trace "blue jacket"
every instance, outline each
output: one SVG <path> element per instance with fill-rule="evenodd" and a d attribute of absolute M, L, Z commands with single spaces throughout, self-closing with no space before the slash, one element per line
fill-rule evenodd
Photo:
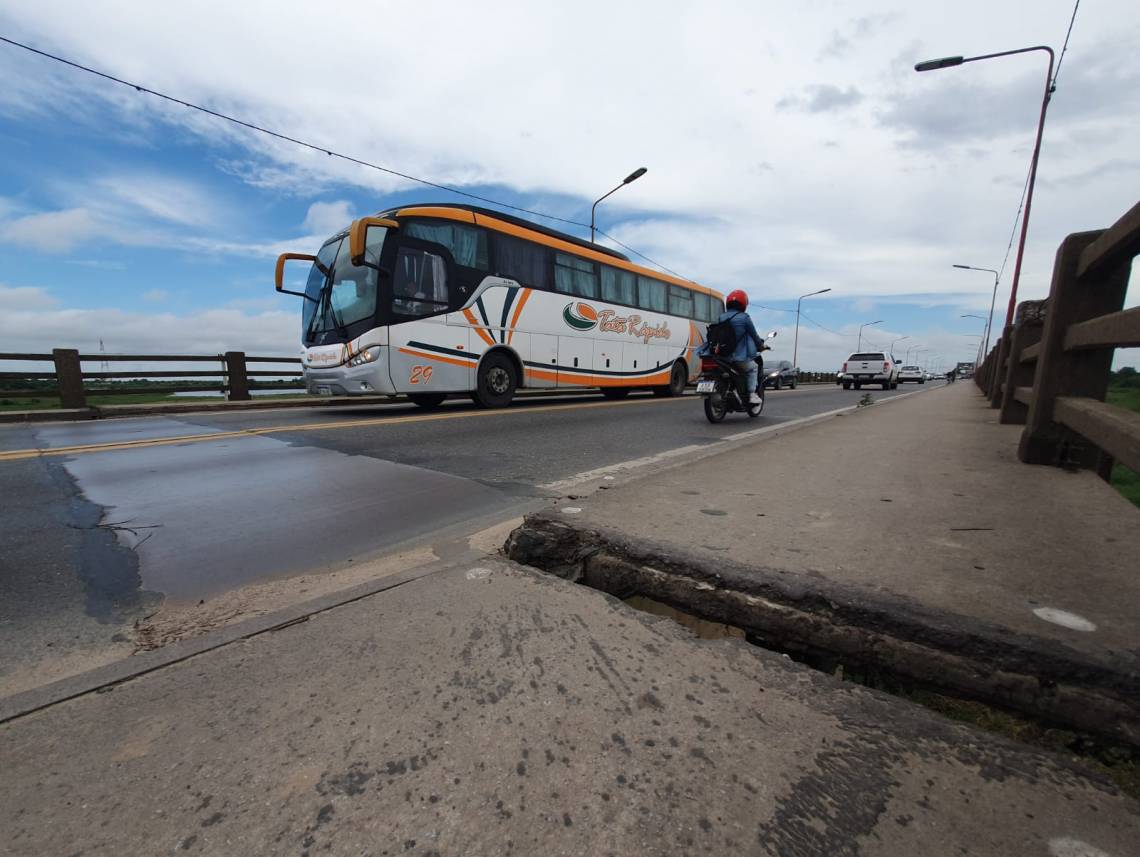
<path fill-rule="evenodd" d="M 759 336 L 750 315 L 746 312 L 735 310 L 725 310 L 717 321 L 723 322 L 730 319 L 736 336 L 736 347 L 731 359 L 735 362 L 746 362 L 755 358 L 763 341 Z"/>

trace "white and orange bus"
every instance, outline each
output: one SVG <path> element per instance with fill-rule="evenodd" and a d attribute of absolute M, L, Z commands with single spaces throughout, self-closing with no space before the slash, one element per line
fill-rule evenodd
<path fill-rule="evenodd" d="M 661 395 L 677 395 L 697 376 L 704 326 L 723 312 L 723 295 L 697 284 L 638 266 L 620 253 L 512 216 L 466 205 L 433 204 L 405 206 L 358 220 L 324 244 L 315 256 L 287 252 L 276 261 L 276 290 L 302 297 L 302 359 L 307 390 L 312 394 L 353 396 L 406 394 L 419 406 L 434 407 L 450 394 L 469 394 L 483 407 L 506 406 L 518 388 L 596 387 L 613 399 L 646 387 Z M 289 259 L 312 263 L 304 292 L 284 289 L 284 268 Z"/>

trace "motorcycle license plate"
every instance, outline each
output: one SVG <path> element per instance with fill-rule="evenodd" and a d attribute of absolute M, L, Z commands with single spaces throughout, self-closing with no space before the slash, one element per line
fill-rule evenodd
<path fill-rule="evenodd" d="M 716 382 L 709 380 L 703 380 L 698 382 L 696 390 L 697 394 L 712 394 L 715 390 Z"/>

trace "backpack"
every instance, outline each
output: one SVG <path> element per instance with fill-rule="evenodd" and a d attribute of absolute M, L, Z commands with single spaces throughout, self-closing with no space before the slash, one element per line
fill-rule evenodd
<path fill-rule="evenodd" d="M 736 333 L 731 320 L 741 313 L 737 313 L 726 320 L 708 325 L 706 338 L 710 354 L 727 360 L 735 351 L 738 342 Z"/>

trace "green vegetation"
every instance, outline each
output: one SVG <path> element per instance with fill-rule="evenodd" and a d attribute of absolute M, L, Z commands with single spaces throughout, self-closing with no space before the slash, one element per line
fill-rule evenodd
<path fill-rule="evenodd" d="M 1131 367 L 1125 367 L 1113 374 L 1106 397 L 1108 403 L 1135 411 L 1140 413 L 1140 373 Z M 1117 463 L 1112 470 L 1111 483 L 1120 493 L 1134 504 L 1140 508 L 1140 474 Z"/>
<path fill-rule="evenodd" d="M 179 404 L 199 402 L 217 402 L 222 400 L 219 396 L 199 395 L 175 396 L 173 389 L 191 383 L 187 381 L 156 381 L 144 379 L 131 379 L 123 381 L 113 381 L 100 386 L 136 390 L 129 393 L 102 395 L 90 390 L 87 395 L 87 404 L 91 407 L 148 404 Z M 8 392 L 25 391 L 38 394 L 27 397 L 6 396 L 0 399 L 0 411 L 45 410 L 59 409 L 60 405 L 58 397 L 48 391 L 54 388 L 54 381 L 35 380 L 15 381 L 4 382 Z M 290 398 L 305 397 L 306 393 L 297 391 L 288 385 L 295 384 L 294 380 L 271 380 L 259 384 L 259 388 L 283 388 L 272 398 Z"/>

